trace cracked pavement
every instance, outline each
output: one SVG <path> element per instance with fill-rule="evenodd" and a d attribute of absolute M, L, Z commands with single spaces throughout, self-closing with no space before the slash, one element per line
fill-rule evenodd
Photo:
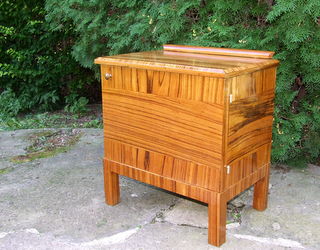
<path fill-rule="evenodd" d="M 102 163 L 103 151 L 103 133 L 101 129 L 79 129 L 84 133 L 78 143 L 68 151 L 51 157 L 18 164 L 10 161 L 12 157 L 23 154 L 29 143 L 26 139 L 28 135 L 43 130 L 24 130 L 0 132 L 0 249 L 10 250 L 29 249 L 174 249 L 216 249 L 207 243 L 207 206 L 203 204 L 121 176 L 121 202 L 112 208 L 104 203 Z M 320 167 L 310 165 L 308 169 L 287 171 L 281 168 L 273 168 L 271 172 L 269 206 L 265 212 L 257 212 L 251 208 L 252 190 L 248 190 L 229 204 L 228 220 L 232 222 L 227 227 L 227 241 L 220 249 L 320 249 Z M 239 208 L 236 216 L 233 208 Z M 241 220 L 232 220 L 240 215 Z"/>

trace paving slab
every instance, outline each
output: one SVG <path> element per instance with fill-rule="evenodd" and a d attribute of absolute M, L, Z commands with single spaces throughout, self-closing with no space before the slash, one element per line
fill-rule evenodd
<path fill-rule="evenodd" d="M 103 131 L 99 129 L 79 129 L 82 134 L 80 140 L 67 151 L 50 157 L 22 163 L 11 161 L 12 157 L 27 153 L 26 148 L 30 143 L 27 137 L 42 130 L 20 130 L 0 133 L 0 249 L 12 250 L 25 249 L 219 249 L 207 244 L 207 206 L 203 204 L 124 177 L 120 178 L 121 192 L 121 202 L 115 206 L 107 206 L 104 201 L 102 168 L 103 146 Z M 311 165 L 306 169 L 289 171 L 285 168 L 273 168 L 271 172 L 269 206 L 265 212 L 258 212 L 252 209 L 252 190 L 248 190 L 228 205 L 239 208 L 241 218 L 237 222 L 228 224 L 227 241 L 220 249 L 320 249 L 320 167 Z M 233 215 L 231 209 L 227 217 L 231 220 Z"/>

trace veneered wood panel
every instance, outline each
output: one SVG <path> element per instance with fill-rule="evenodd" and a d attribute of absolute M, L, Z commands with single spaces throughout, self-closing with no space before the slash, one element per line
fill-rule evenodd
<path fill-rule="evenodd" d="M 137 93 L 110 89 L 104 92 L 103 97 L 104 124 L 105 136 L 111 139 L 115 139 L 123 142 L 150 150 L 152 150 L 210 166 L 221 166 L 222 162 L 222 133 L 223 111 L 220 106 L 197 102 L 178 100 L 167 97 L 157 96 L 149 94 Z"/>
<path fill-rule="evenodd" d="M 212 191 L 199 187 L 186 184 L 182 182 L 171 179 L 140 169 L 122 164 L 105 159 L 104 158 L 105 164 L 109 165 L 112 172 L 143 182 L 163 189 L 185 196 L 207 203 L 209 202 L 209 197 Z"/>
<path fill-rule="evenodd" d="M 252 100 L 253 98 L 244 99 L 247 101 L 237 101 L 231 104 L 229 110 L 229 126 L 227 148 L 227 162 L 229 162 L 260 146 L 270 142 L 272 138 L 273 107 L 272 99 L 265 95 L 260 98 Z"/>
<path fill-rule="evenodd" d="M 241 181 L 255 172 L 259 169 L 266 166 L 266 165 L 270 164 L 270 147 L 271 149 L 270 142 L 256 149 L 251 151 L 243 156 L 229 163 L 230 168 L 230 172 L 228 175 L 226 167 L 223 171 L 223 178 L 221 190 L 225 190 L 229 188 L 235 184 Z M 251 183 L 251 185 L 253 184 L 255 183 Z"/>
<path fill-rule="evenodd" d="M 147 93 L 162 96 L 171 97 L 175 99 L 184 99 L 202 102 L 211 104 L 224 105 L 224 79 L 218 78 L 199 76 L 175 73 L 171 72 L 155 71 L 143 69 L 137 69 L 128 67 L 112 66 L 102 65 L 102 90 L 104 91 L 108 89 L 117 89 L 142 93 Z M 110 73 L 113 77 L 107 81 L 104 77 L 106 73 Z"/>
<path fill-rule="evenodd" d="M 276 67 L 264 69 L 251 73 L 240 75 L 226 80 L 230 90 L 230 94 L 232 94 L 232 100 L 235 101 L 248 98 L 248 97 L 257 96 L 261 95 L 269 91 L 273 92 L 275 87 L 276 71 Z"/>
<path fill-rule="evenodd" d="M 227 188 L 223 193 L 225 194 L 226 200 L 228 200 L 228 201 L 232 199 L 239 194 L 251 186 L 256 183 L 260 180 L 266 177 L 267 174 L 268 176 L 270 165 L 271 164 L 267 164 L 253 172 L 253 173 L 247 176 L 240 181 Z"/>
<path fill-rule="evenodd" d="M 208 189 L 214 191 L 218 191 L 220 185 L 219 180 L 220 172 L 220 168 L 199 164 L 160 153 L 143 149 L 144 148 L 135 147 L 131 145 L 107 138 L 105 138 L 105 155 L 106 159 L 133 167 L 162 176 L 188 184 Z"/>
<path fill-rule="evenodd" d="M 226 84 L 229 84 L 229 94 L 232 95 L 232 103 L 230 103 L 227 110 L 228 114 L 228 124 L 226 144 L 226 163 L 230 162 L 239 157 L 267 143 L 270 143 L 272 139 L 272 128 L 274 104 L 275 71 L 275 67 L 250 74 L 235 77 L 232 79 L 227 80 Z"/>

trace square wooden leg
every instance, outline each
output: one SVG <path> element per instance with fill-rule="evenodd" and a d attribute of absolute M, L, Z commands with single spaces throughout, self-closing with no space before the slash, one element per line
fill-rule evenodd
<path fill-rule="evenodd" d="M 267 172 L 265 177 L 260 180 L 256 183 L 254 185 L 253 207 L 255 209 L 261 211 L 265 210 L 267 207 L 268 199 L 269 179 L 269 171 L 270 165 L 269 167 L 268 165 L 266 173 Z"/>
<path fill-rule="evenodd" d="M 213 245 L 215 246 L 219 246 L 223 244 L 226 240 L 226 222 L 227 206 L 227 202 L 224 195 L 219 193 L 214 193 L 213 191 L 210 195 L 208 206 L 208 216 L 209 220 L 208 227 L 208 243 Z"/>
<path fill-rule="evenodd" d="M 104 160 L 104 181 L 105 199 L 107 204 L 112 206 L 117 204 L 120 200 L 120 194 L 119 179 L 119 175 L 115 173 L 110 170 L 110 162 L 109 162 L 106 160 Z"/>

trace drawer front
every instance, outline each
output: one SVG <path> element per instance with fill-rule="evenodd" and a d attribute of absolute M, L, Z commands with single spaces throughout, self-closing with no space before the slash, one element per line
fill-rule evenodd
<path fill-rule="evenodd" d="M 224 81 L 220 79 L 179 74 L 175 73 L 144 70 L 125 67 L 109 67 L 105 66 L 102 71 L 102 77 L 105 73 L 109 73 L 113 76 L 107 80 L 103 80 L 103 109 L 105 138 L 116 140 L 134 146 L 181 159 L 188 160 L 195 163 L 220 168 L 222 164 L 223 112 Z"/>

